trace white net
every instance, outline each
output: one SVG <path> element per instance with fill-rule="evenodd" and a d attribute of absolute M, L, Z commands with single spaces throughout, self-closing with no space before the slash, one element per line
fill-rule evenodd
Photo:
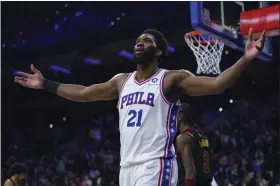
<path fill-rule="evenodd" d="M 220 74 L 221 72 L 219 66 L 220 61 L 221 61 L 224 44 L 223 42 L 212 37 L 208 35 L 203 35 L 196 31 L 188 33 L 185 36 L 185 41 L 192 50 L 196 58 L 197 63 L 198 67 L 196 73 L 199 74 Z"/>

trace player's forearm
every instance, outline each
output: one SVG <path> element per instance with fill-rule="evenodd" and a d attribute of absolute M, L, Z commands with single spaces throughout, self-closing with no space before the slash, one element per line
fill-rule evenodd
<path fill-rule="evenodd" d="M 226 70 L 221 74 L 217 77 L 216 83 L 218 88 L 221 92 L 225 91 L 225 90 L 236 82 L 236 81 L 240 76 L 242 72 L 243 72 L 250 62 L 251 61 L 245 58 L 247 57 L 243 56 L 232 66 Z"/>
<path fill-rule="evenodd" d="M 184 186 L 195 186 L 196 184 L 196 172 L 194 168 L 185 168 L 185 182 Z"/>
<path fill-rule="evenodd" d="M 44 89 L 57 95 L 66 99 L 79 102 L 86 102 L 88 101 L 87 97 L 82 94 L 82 92 L 86 87 L 84 86 L 72 84 L 61 84 L 57 82 L 52 81 L 45 79 L 43 85 Z"/>
<path fill-rule="evenodd" d="M 185 179 L 191 179 L 195 180 L 196 178 L 196 173 L 195 169 L 191 168 L 185 168 Z"/>
<path fill-rule="evenodd" d="M 58 87 L 57 94 L 58 95 L 69 100 L 80 102 L 88 102 L 89 100 L 87 98 L 82 92 L 86 87 L 81 85 L 71 84 L 62 84 Z"/>
<path fill-rule="evenodd" d="M 183 162 L 185 173 L 185 179 L 196 179 L 196 171 L 194 163 L 194 160 L 191 154 L 190 156 L 188 153 L 184 153 L 183 151 L 182 155 L 183 153 L 183 158 L 182 156 Z"/>

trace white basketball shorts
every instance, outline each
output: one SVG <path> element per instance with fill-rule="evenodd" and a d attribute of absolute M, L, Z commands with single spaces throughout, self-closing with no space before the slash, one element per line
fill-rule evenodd
<path fill-rule="evenodd" d="M 156 159 L 144 163 L 139 165 L 134 165 L 127 167 L 121 167 L 119 178 L 119 185 L 122 186 L 175 186 L 177 185 L 178 177 L 178 168 L 176 159 Z"/>

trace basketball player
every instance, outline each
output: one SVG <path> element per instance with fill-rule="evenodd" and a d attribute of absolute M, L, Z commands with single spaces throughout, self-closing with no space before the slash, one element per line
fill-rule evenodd
<path fill-rule="evenodd" d="M 212 186 L 217 185 L 213 179 L 213 173 L 212 166 L 211 153 L 208 140 L 206 136 L 199 130 L 197 125 L 198 121 L 197 115 L 193 108 L 188 104 L 183 103 L 180 107 L 177 119 L 178 130 L 180 134 L 177 138 L 176 141 L 177 150 L 178 154 L 177 159 L 179 166 L 179 186 L 210 186 L 213 181 Z"/>
<path fill-rule="evenodd" d="M 9 171 L 10 178 L 5 181 L 4 186 L 17 186 L 21 183 L 22 183 L 23 180 L 25 180 L 28 170 L 27 166 L 23 164 L 19 163 L 14 163 L 11 167 Z"/>
<path fill-rule="evenodd" d="M 251 28 L 250 32 L 249 39 L 246 45 L 246 53 L 237 63 L 217 77 L 196 76 L 185 70 L 173 71 L 158 68 L 159 63 L 164 57 L 168 55 L 168 46 L 165 37 L 157 30 L 150 29 L 145 31 L 137 38 L 134 50 L 135 56 L 134 60 L 137 65 L 137 71 L 117 75 L 107 82 L 99 84 L 95 84 L 88 87 L 80 85 L 59 83 L 44 78 L 40 71 L 31 64 L 31 70 L 34 74 L 28 74 L 23 72 L 19 72 L 20 77 L 15 77 L 15 81 L 23 86 L 35 89 L 44 89 L 57 95 L 70 100 L 81 102 L 86 102 L 102 100 L 111 100 L 119 98 L 118 106 L 119 112 L 119 124 L 121 148 L 120 152 L 121 156 L 121 167 L 119 179 L 121 186 L 133 186 L 168 185 L 176 186 L 177 182 L 177 165 L 174 152 L 173 142 L 176 132 L 176 118 L 178 107 L 174 104 L 182 92 L 186 93 L 192 96 L 197 96 L 221 93 L 234 83 L 247 66 L 259 53 L 263 46 L 264 32 L 257 41 L 252 41 L 253 31 Z"/>

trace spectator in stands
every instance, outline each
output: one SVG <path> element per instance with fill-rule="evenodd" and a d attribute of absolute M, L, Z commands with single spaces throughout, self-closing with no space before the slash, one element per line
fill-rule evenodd
<path fill-rule="evenodd" d="M 19 163 L 14 163 L 11 167 L 9 173 L 10 177 L 5 181 L 4 186 L 16 186 L 23 182 L 27 176 L 28 170 L 27 166 L 25 164 Z"/>
<path fill-rule="evenodd" d="M 218 114 L 214 114 L 208 113 L 215 122 L 209 123 L 209 117 L 203 122 L 206 126 L 213 125 L 217 125 L 214 129 L 208 131 L 208 136 L 214 150 L 213 158 L 217 165 L 215 168 L 215 177 L 219 185 L 232 186 L 246 185 L 247 186 L 266 186 L 279 184 L 279 164 L 277 164 L 279 157 L 276 152 L 278 131 L 274 124 L 277 116 L 277 109 L 272 109 L 275 105 L 275 101 L 266 107 L 271 109 L 262 109 L 262 105 L 268 103 L 255 103 L 244 101 L 236 101 L 234 107 L 227 112 L 222 112 Z M 117 142 L 112 139 L 108 139 L 114 135 L 118 139 L 118 134 L 114 127 L 118 126 L 118 122 L 112 123 L 112 115 L 101 118 L 95 119 L 92 136 L 85 141 L 80 141 L 78 145 L 74 139 L 71 142 L 67 141 L 68 145 L 62 150 L 50 152 L 46 150 L 41 156 L 37 156 L 37 152 L 32 153 L 35 155 L 22 158 L 17 150 L 17 156 L 11 156 L 2 168 L 2 175 L 4 179 L 8 177 L 4 171 L 10 169 L 13 162 L 25 159 L 24 163 L 28 166 L 29 186 L 41 185 L 56 186 L 62 186 L 66 185 L 73 186 L 117 186 L 118 181 L 119 161 L 119 153 L 116 147 Z M 79 124 L 75 132 L 78 134 L 87 134 L 87 127 L 83 128 Z M 89 142 L 92 146 L 87 146 Z M 113 121 L 117 121 L 116 117 Z"/>

